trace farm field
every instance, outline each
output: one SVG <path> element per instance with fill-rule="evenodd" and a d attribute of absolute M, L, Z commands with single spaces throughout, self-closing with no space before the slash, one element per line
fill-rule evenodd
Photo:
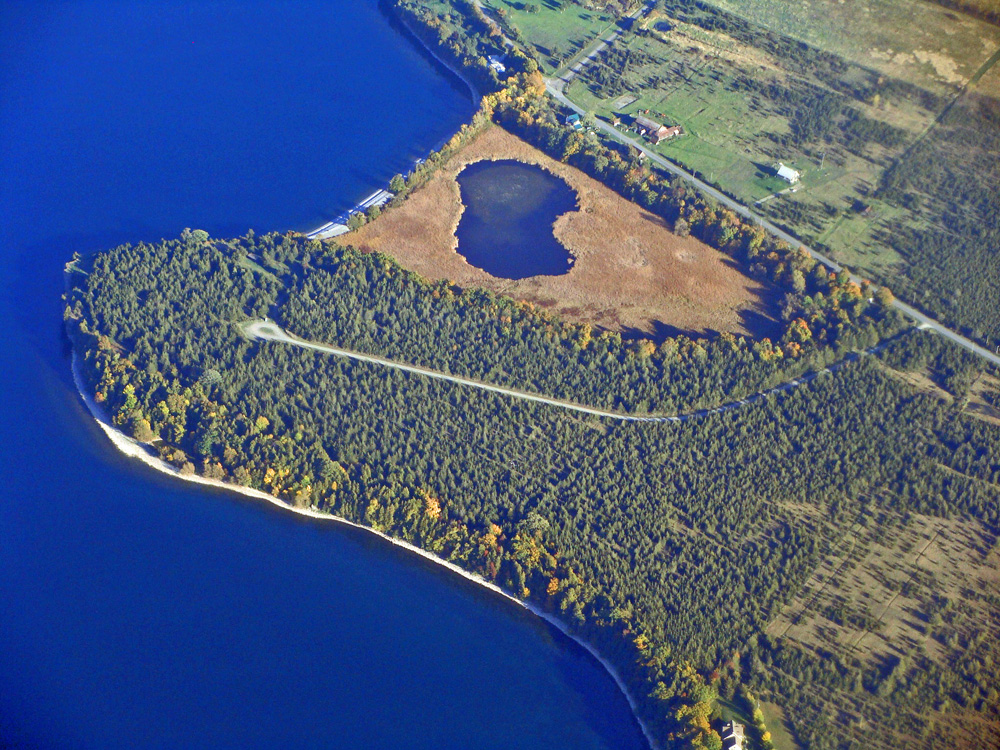
<path fill-rule="evenodd" d="M 631 36 L 570 84 L 567 95 L 605 119 L 642 113 L 670 125 L 682 125 L 685 135 L 661 142 L 655 149 L 746 203 L 793 228 L 802 238 L 825 244 L 851 265 L 874 271 L 896 264 L 900 256 L 875 242 L 879 227 L 896 221 L 903 210 L 876 203 L 873 197 L 884 167 L 933 122 L 935 113 L 903 95 L 880 98 L 877 106 L 835 94 L 819 80 L 800 71 L 788 70 L 774 57 L 720 33 L 672 20 L 660 14 L 647 19 L 648 34 Z M 841 112 L 832 114 L 833 123 L 823 123 L 814 137 L 801 133 L 801 110 L 819 96 L 835 97 Z M 890 128 L 897 141 L 890 149 L 871 140 L 846 142 L 842 134 L 851 116 L 874 128 Z M 779 161 L 801 172 L 801 181 L 793 188 L 773 175 L 773 165 Z M 860 81 L 866 75 L 858 68 L 847 71 Z M 668 34 L 656 30 L 665 22 L 672 28 Z M 862 215 L 856 208 L 860 201 L 869 210 Z"/>
<path fill-rule="evenodd" d="M 564 7 L 542 0 L 523 2 L 519 0 L 483 0 L 483 8 L 507 28 L 519 32 L 522 40 L 535 49 L 540 68 L 544 74 L 550 74 L 561 67 L 577 52 L 612 26 L 616 19 L 609 13 L 590 9 L 574 4 L 568 4 Z"/>
<path fill-rule="evenodd" d="M 800 3 L 790 4 L 781 0 L 706 0 L 709 4 L 768 29 L 837 55 L 850 62 L 872 68 L 883 74 L 941 93 L 958 90 L 1000 46 L 1000 28 L 978 19 L 924 0 L 806 0 Z"/>
<path fill-rule="evenodd" d="M 683 135 L 662 142 L 653 148 L 861 274 L 893 287 L 903 298 L 985 344 L 1000 341 L 1000 273 L 996 189 L 1000 175 L 1000 29 L 967 16 L 943 19 L 933 33 L 945 40 L 967 39 L 955 48 L 965 55 L 953 68 L 963 74 L 952 82 L 924 80 L 903 71 L 909 81 L 878 74 L 856 46 L 854 57 L 865 64 L 851 64 L 844 49 L 814 50 L 726 16 L 704 18 L 687 8 L 679 19 L 657 10 L 591 64 L 567 86 L 566 95 L 605 120 L 621 117 L 625 129 L 637 113 L 684 129 Z M 799 171 L 801 179 L 793 188 L 773 176 L 778 161 Z M 913 1 L 919 13 L 945 13 L 940 6 Z M 832 37 L 851 36 L 853 26 L 838 33 L 832 19 L 826 32 Z M 890 3 L 872 2 L 879 13 L 889 13 Z M 763 0 L 748 7 L 759 10 L 773 5 Z M 969 48 L 969 34 L 986 41 Z M 833 16 L 848 24 L 839 9 Z"/>
<path fill-rule="evenodd" d="M 394 256 L 401 264 L 429 279 L 447 279 L 461 286 L 482 287 L 533 303 L 574 321 L 590 323 L 601 328 L 659 338 L 670 331 L 701 335 L 712 331 L 772 335 L 776 329 L 776 295 L 766 286 L 741 274 L 723 254 L 691 237 L 678 237 L 658 218 L 572 167 L 556 161 L 501 128 L 492 126 L 456 153 L 430 181 L 413 192 L 404 203 L 356 231 L 337 238 L 342 244 Z M 517 281 L 499 278 L 469 264 L 460 254 L 455 231 L 464 209 L 455 176 L 468 164 L 483 160 L 513 159 L 536 164 L 564 179 L 578 194 L 578 209 L 558 217 L 552 232 L 575 258 L 569 273 L 556 276 L 537 276 Z"/>

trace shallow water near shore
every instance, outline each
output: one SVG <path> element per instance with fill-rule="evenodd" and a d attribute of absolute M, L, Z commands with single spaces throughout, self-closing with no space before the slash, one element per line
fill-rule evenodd
<path fill-rule="evenodd" d="M 624 697 L 601 666 L 580 647 L 512 602 L 357 529 L 307 519 L 227 491 L 182 484 L 119 454 L 89 415 L 74 390 L 61 323 L 62 266 L 74 252 L 86 253 L 121 242 L 153 241 L 195 226 L 218 236 L 242 232 L 312 228 L 350 206 L 450 136 L 472 112 L 467 94 L 389 23 L 374 2 L 272 4 L 243 2 L 137 4 L 123 2 L 7 3 L 0 19 L 0 309 L 6 335 L 0 351 L 2 480 L 0 522 L 0 746 L 33 748 L 258 747 L 377 747 L 636 748 L 644 743 Z"/>
<path fill-rule="evenodd" d="M 457 176 L 464 210 L 456 230 L 458 242 L 457 252 L 471 264 L 497 277 L 516 280 L 540 275 L 560 275 L 569 272 L 573 258 L 553 234 L 553 224 L 557 217 L 576 208 L 576 194 L 564 180 L 535 165 L 512 160 L 476 162 L 464 168 Z"/>

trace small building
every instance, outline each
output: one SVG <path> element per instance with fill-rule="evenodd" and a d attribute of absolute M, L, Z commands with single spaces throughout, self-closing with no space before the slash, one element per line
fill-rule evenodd
<path fill-rule="evenodd" d="M 734 721 L 730 721 L 723 725 L 721 736 L 725 750 L 743 750 L 743 744 L 745 740 L 745 729 L 743 725 Z"/>
<path fill-rule="evenodd" d="M 787 166 L 780 162 L 774 167 L 777 176 L 790 184 L 794 184 L 798 182 L 800 178 L 800 172 Z"/>
<path fill-rule="evenodd" d="M 504 62 L 506 55 L 489 55 L 488 60 L 489 66 L 498 74 L 504 74 L 506 69 Z"/>
<path fill-rule="evenodd" d="M 643 115 L 636 115 L 634 118 L 634 123 L 636 127 L 648 134 L 655 132 L 663 125 Z"/>
<path fill-rule="evenodd" d="M 634 123 L 641 133 L 649 138 L 652 143 L 656 144 L 663 140 L 682 134 L 682 128 L 679 126 L 668 127 L 647 117 L 640 115 L 634 116 Z"/>
<path fill-rule="evenodd" d="M 579 114 L 574 113 L 566 117 L 565 122 L 568 126 L 572 127 L 575 130 L 583 130 L 583 125 Z"/>
<path fill-rule="evenodd" d="M 676 125 L 674 126 L 663 128 L 663 132 L 659 134 L 659 139 L 663 140 L 675 137 L 683 134 L 682 126 Z"/>

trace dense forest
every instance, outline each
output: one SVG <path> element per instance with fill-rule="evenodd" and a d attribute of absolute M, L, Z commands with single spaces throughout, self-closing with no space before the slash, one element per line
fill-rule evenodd
<path fill-rule="evenodd" d="M 328 330 L 403 353 L 423 350 L 424 361 L 518 376 L 516 351 L 494 326 L 504 318 L 536 347 L 524 377 L 542 382 L 540 372 L 576 367 L 583 383 L 589 368 L 618 367 L 624 378 L 647 367 L 629 342 L 601 344 L 595 361 L 573 345 L 581 330 L 481 293 L 451 291 L 407 274 L 385 258 L 274 235 L 218 241 L 192 231 L 179 240 L 119 248 L 76 262 L 66 308 L 67 325 L 89 387 L 116 423 L 181 469 L 268 491 L 292 504 L 331 512 L 413 542 L 551 610 L 592 641 L 620 667 L 657 737 L 668 747 L 719 747 L 718 697 L 738 699 L 749 687 L 783 702 L 808 748 L 892 746 L 896 730 L 932 740 L 935 718 L 915 719 L 907 708 L 935 689 L 997 721 L 997 698 L 978 680 L 984 661 L 968 662 L 969 680 L 924 684 L 919 662 L 883 673 L 863 663 L 809 655 L 762 636 L 767 623 L 792 597 L 849 520 L 891 502 L 894 511 L 975 517 L 994 528 L 1000 520 L 1000 431 L 899 383 L 884 368 L 924 368 L 942 383 L 960 384 L 971 377 L 975 364 L 919 331 L 906 332 L 876 357 L 862 357 L 824 378 L 747 407 L 678 424 L 619 423 L 575 416 L 551 407 L 243 336 L 243 322 L 267 315 L 284 324 L 348 317 L 346 325 Z M 823 705 L 802 684 L 844 691 L 868 722 L 866 730 L 821 733 Z M 710 358 L 682 375 L 733 388 L 726 357 Z M 454 358 L 455 346 L 476 356 Z"/>
<path fill-rule="evenodd" d="M 516 53 L 502 82 L 485 62 L 498 43 L 496 31 L 473 4 L 459 0 L 445 15 L 403 0 L 392 4 L 410 28 L 488 92 L 473 122 L 411 174 L 393 179 L 399 202 L 466 139 L 497 121 L 551 155 L 588 173 L 687 232 L 726 252 L 746 270 L 785 291 L 781 340 L 634 340 L 572 324 L 498 295 L 423 280 L 383 256 L 273 234 L 217 240 L 195 230 L 176 240 L 116 248 L 73 263 L 65 317 L 85 382 L 115 423 L 181 470 L 260 489 L 295 505 L 330 512 L 412 542 L 556 613 L 617 665 L 658 741 L 663 747 L 720 749 L 721 705 L 744 707 L 751 748 L 774 746 L 755 699 L 781 705 L 802 748 L 938 748 L 956 722 L 971 722 L 988 738 L 1000 737 L 1000 697 L 990 679 L 1000 654 L 1000 598 L 988 591 L 937 592 L 921 612 L 932 648 L 874 661 L 798 645 L 765 632 L 856 524 L 878 527 L 889 519 L 966 519 L 996 547 L 1000 522 L 1000 429 L 963 411 L 982 363 L 931 335 L 907 328 L 889 307 L 892 293 L 833 274 L 675 180 L 654 174 L 634 154 L 566 129 L 542 96 L 544 86 L 531 58 Z M 879 354 L 849 361 L 833 374 L 737 409 L 670 424 L 614 422 L 282 344 L 247 339 L 243 324 L 266 315 L 300 336 L 499 383 L 628 411 L 684 412 L 730 400 L 842 358 L 883 339 Z M 786 50 L 835 80 L 837 61 L 800 48 Z M 878 623 L 844 605 L 829 615 L 875 628 Z M 914 390 L 900 374 L 926 379 L 950 398 Z M 705 19 L 708 7 L 693 0 L 679 4 Z M 968 615 L 973 602 L 992 613 L 987 620 Z M 947 649 L 950 661 L 933 658 L 933 649 Z"/>
<path fill-rule="evenodd" d="M 875 301 L 867 303 L 858 286 L 841 287 L 824 272 L 811 279 L 816 289 L 804 288 L 801 296 L 789 299 L 787 332 L 779 344 L 726 335 L 712 341 L 671 337 L 657 344 L 647 339 L 624 341 L 618 332 L 595 332 L 590 325 L 564 323 L 531 306 L 480 289 L 458 290 L 443 282 L 430 284 L 383 255 L 363 255 L 349 248 L 339 248 L 324 256 L 306 258 L 308 273 L 298 274 L 282 298 L 281 322 L 299 336 L 481 380 L 620 411 L 674 414 L 735 400 L 840 357 L 849 345 L 873 345 L 882 334 L 899 329 L 898 317 Z M 290 268 L 297 262 L 292 249 L 279 248 L 268 260 Z M 835 319 L 836 347 L 816 343 L 830 338 L 826 313 L 844 311 L 844 319 Z M 813 310 L 809 290 L 827 300 L 828 307 Z"/>
<path fill-rule="evenodd" d="M 965 334 L 984 342 L 1000 342 L 1000 146 L 1000 100 L 971 91 L 964 93 L 924 138 L 917 143 L 883 175 L 878 195 L 911 211 L 916 218 L 884 232 L 880 239 L 907 259 L 905 271 L 893 272 L 893 283 L 910 298 L 944 320 L 954 320 Z"/>

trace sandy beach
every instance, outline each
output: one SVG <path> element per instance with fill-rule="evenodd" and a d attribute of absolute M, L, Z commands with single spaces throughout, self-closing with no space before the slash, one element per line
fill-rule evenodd
<path fill-rule="evenodd" d="M 80 371 L 78 353 L 74 350 L 72 356 L 72 372 L 75 385 L 88 410 L 117 449 L 127 456 L 137 459 L 150 468 L 188 482 L 227 490 L 270 503 L 286 511 L 325 522 L 334 522 L 365 531 L 449 570 L 519 605 L 547 622 L 582 647 L 598 661 L 613 679 L 625 697 L 642 732 L 652 750 L 659 750 L 644 721 L 639 717 L 634 699 L 618 672 L 597 650 L 593 645 L 570 632 L 568 626 L 557 618 L 528 602 L 519 599 L 495 584 L 484 579 L 405 541 L 397 539 L 371 528 L 334 515 L 304 508 L 296 508 L 263 491 L 191 474 L 181 474 L 177 468 L 149 454 L 144 446 L 117 429 L 86 389 Z"/>

